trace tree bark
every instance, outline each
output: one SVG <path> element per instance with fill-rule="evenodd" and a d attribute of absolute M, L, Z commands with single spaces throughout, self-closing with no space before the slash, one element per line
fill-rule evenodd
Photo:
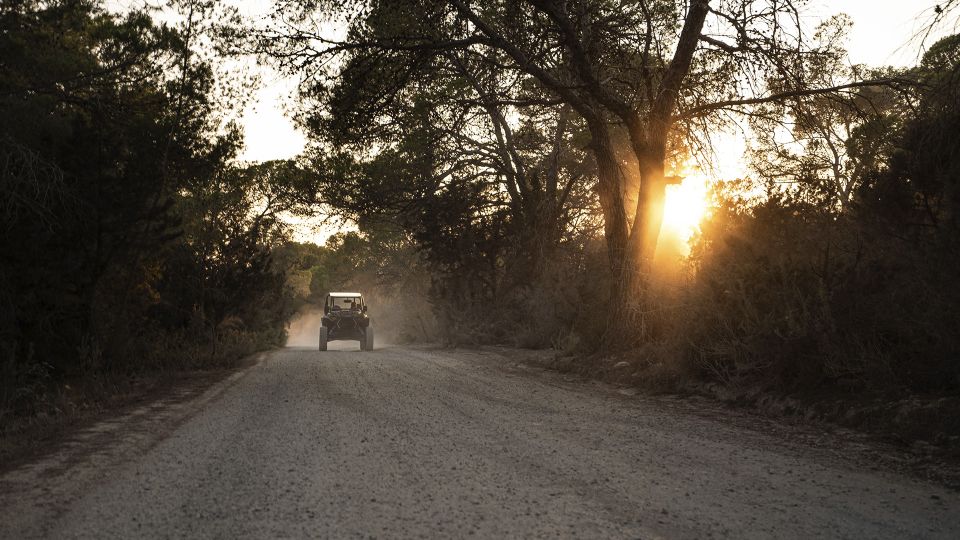
<path fill-rule="evenodd" d="M 608 252 L 608 258 L 612 275 L 617 276 L 622 272 L 627 251 L 628 233 L 626 212 L 624 207 L 623 186 L 623 175 L 612 144 L 609 127 L 599 120 L 588 124 L 591 135 L 591 149 L 596 161 L 598 172 L 598 181 L 597 185 L 598 197 L 604 217 L 604 229 Z M 623 290 L 615 283 L 612 291 L 614 295 L 622 294 Z"/>

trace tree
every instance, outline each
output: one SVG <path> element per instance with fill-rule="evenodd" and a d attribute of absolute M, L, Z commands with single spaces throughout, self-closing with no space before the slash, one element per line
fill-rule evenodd
<path fill-rule="evenodd" d="M 602 209 L 611 270 L 616 278 L 613 293 L 619 312 L 607 345 L 623 346 L 632 340 L 634 315 L 644 310 L 649 275 L 661 223 L 665 186 L 673 179 L 667 169 L 707 138 L 710 125 L 754 106 L 807 96 L 833 94 L 893 81 L 852 80 L 820 88 L 803 77 L 805 64 L 835 53 L 809 44 L 798 7 L 791 1 L 766 2 L 693 0 L 684 6 L 668 1 L 620 0 L 489 2 L 408 0 L 401 2 L 345 3 L 291 3 L 286 10 L 296 29 L 280 28 L 265 37 L 276 57 L 322 82 L 327 77 L 362 77 L 367 63 L 360 63 L 357 69 L 337 70 L 351 63 L 330 61 L 330 57 L 351 58 L 374 50 L 383 62 L 409 55 L 422 63 L 398 63 L 389 83 L 394 91 L 381 92 L 376 106 L 389 107 L 393 96 L 417 77 L 424 59 L 453 50 L 488 63 L 506 80 L 521 74 L 537 84 L 548 101 L 569 105 L 587 126 L 598 173 L 597 193 Z M 343 16 L 350 24 L 346 39 L 337 41 L 326 38 L 303 15 L 317 6 Z M 624 163 L 615 148 L 616 128 L 627 133 L 629 155 Z M 629 175 L 640 176 L 634 193 L 628 193 Z M 320 103 L 332 95 L 314 92 Z M 633 208 L 624 207 L 627 200 L 637 201 Z"/>
<path fill-rule="evenodd" d="M 486 300 L 535 279 L 561 240 L 564 231 L 586 211 L 589 187 L 594 174 L 585 164 L 577 132 L 583 130 L 568 107 L 530 99 L 518 112 L 511 108 L 521 80 L 503 80 L 499 70 L 458 50 L 424 55 L 414 51 L 385 54 L 375 51 L 349 58 L 336 85 L 314 87 L 312 93 L 328 93 L 329 110 L 307 109 L 301 118 L 317 139 L 327 142 L 312 153 L 322 201 L 344 217 L 363 223 L 385 221 L 399 225 L 416 239 L 438 272 L 461 284 L 448 290 L 476 289 Z M 397 89 L 395 81 L 398 72 L 413 68 L 428 74 Z M 377 19 L 387 28 L 369 28 L 370 33 L 389 32 L 402 23 L 416 24 L 412 14 L 409 19 Z M 393 92 L 393 98 L 381 107 L 382 95 Z"/>
<path fill-rule="evenodd" d="M 194 231 L 209 232 L 208 213 L 186 211 L 201 193 L 208 209 L 240 189 L 247 198 L 269 194 L 254 188 L 268 183 L 247 179 L 228 166 L 239 148 L 240 131 L 227 120 L 231 110 L 223 105 L 225 93 L 242 94 L 244 87 L 232 79 L 217 80 L 215 54 L 208 48 L 214 40 L 215 1 L 184 1 L 166 7 L 184 9 L 182 22 L 171 25 L 157 24 L 145 9 L 114 16 L 97 1 L 44 1 L 4 2 L 0 8 L 0 113 L 0 227 L 4 227 L 0 255 L 0 295 L 7 306 L 0 318 L 0 355 L 13 374 L 0 385 L 0 415 L 9 404 L 7 390 L 49 376 L 59 378 L 140 368 L 150 357 L 173 363 L 179 360 L 172 350 L 158 355 L 154 346 L 183 329 L 197 299 L 177 288 L 190 278 L 219 279 L 229 291 L 221 313 L 246 315 L 281 278 L 267 263 L 271 246 L 279 241 L 274 228 L 254 224 L 244 215 L 218 221 L 236 226 L 218 229 L 233 240 L 223 252 L 202 261 L 185 255 L 200 245 Z M 261 312 L 245 318 L 250 328 L 270 327 L 275 340 L 284 323 Z M 241 213 L 254 206 L 232 200 L 228 210 Z M 182 339 L 184 350 L 206 338 Z"/>
<path fill-rule="evenodd" d="M 955 241 L 960 230 L 960 191 L 957 179 L 960 172 L 960 148 L 954 135 L 960 126 L 960 90 L 960 34 L 941 39 L 929 48 L 915 72 L 922 84 L 912 108 L 905 108 L 897 125 L 898 129 L 890 134 L 893 149 L 888 160 L 871 168 L 868 183 L 861 192 L 864 202 L 886 218 L 899 233 L 909 229 L 918 241 L 926 242 L 932 239 L 949 242 Z"/>
<path fill-rule="evenodd" d="M 830 214 L 839 214 L 852 203 L 868 172 L 884 161 L 892 151 L 891 133 L 897 130 L 911 93 L 907 88 L 902 91 L 886 86 L 862 87 L 851 93 L 805 95 L 759 106 L 750 112 L 751 152 L 752 170 L 755 177 L 765 183 L 776 184 Z M 908 72 L 848 65 L 841 42 L 850 24 L 846 16 L 837 16 L 822 23 L 813 35 L 813 40 L 836 53 L 803 66 L 803 78 L 819 87 L 833 87 L 858 77 L 860 72 L 872 73 L 874 79 L 907 79 Z"/>

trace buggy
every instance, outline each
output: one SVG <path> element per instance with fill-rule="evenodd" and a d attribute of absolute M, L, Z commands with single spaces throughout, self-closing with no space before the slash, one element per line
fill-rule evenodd
<path fill-rule="evenodd" d="M 332 292 L 327 294 L 324 307 L 324 314 L 319 334 L 319 350 L 325 351 L 329 341 L 342 340 L 359 340 L 361 350 L 365 351 L 374 350 L 374 335 L 371 320 L 367 313 L 367 307 L 360 293 L 346 292 Z"/>

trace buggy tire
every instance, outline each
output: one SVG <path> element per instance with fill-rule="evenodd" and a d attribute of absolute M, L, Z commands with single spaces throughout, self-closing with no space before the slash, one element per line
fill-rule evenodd
<path fill-rule="evenodd" d="M 372 351 L 374 348 L 374 332 L 372 327 L 368 327 L 365 331 L 363 339 L 361 342 L 361 350 Z"/>
<path fill-rule="evenodd" d="M 322 325 L 319 332 L 319 351 L 327 351 L 328 335 L 328 328 Z"/>

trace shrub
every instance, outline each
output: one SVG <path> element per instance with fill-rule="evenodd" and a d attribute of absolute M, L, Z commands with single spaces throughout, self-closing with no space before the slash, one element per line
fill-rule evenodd
<path fill-rule="evenodd" d="M 662 345 L 682 352 L 682 361 L 696 367 L 701 377 L 726 383 L 789 391 L 812 391 L 832 388 L 867 390 L 955 391 L 960 388 L 960 364 L 954 353 L 960 349 L 960 295 L 955 288 L 956 268 L 951 251 L 936 243 L 908 242 L 873 232 L 854 216 L 826 214 L 785 195 L 774 196 L 753 208 L 721 207 L 705 226 L 689 262 L 692 276 L 688 284 L 679 289 L 679 308 L 662 315 L 668 322 Z"/>

